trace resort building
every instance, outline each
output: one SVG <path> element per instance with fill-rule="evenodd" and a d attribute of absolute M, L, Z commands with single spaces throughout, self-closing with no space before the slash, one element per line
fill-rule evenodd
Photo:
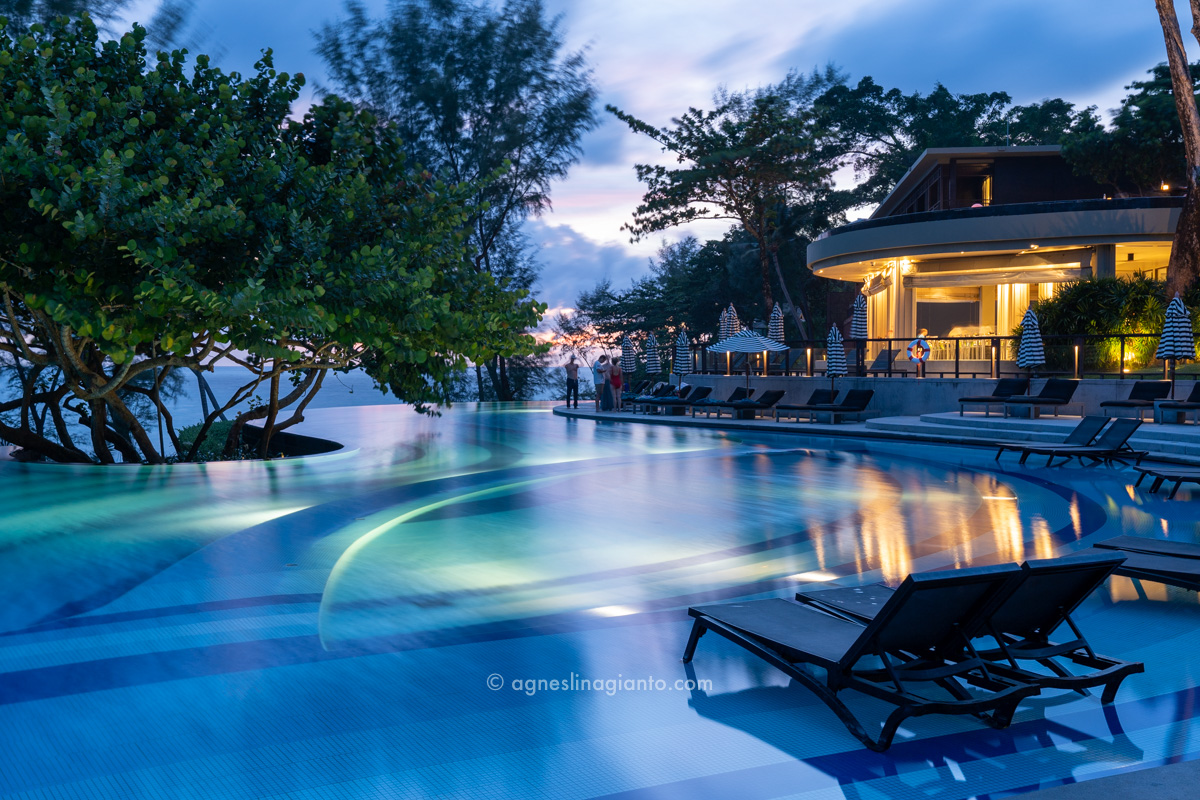
<path fill-rule="evenodd" d="M 868 300 L 870 338 L 906 340 L 925 328 L 931 337 L 1007 336 L 1015 330 L 1027 308 L 1053 295 L 1061 283 L 1091 276 L 1165 276 L 1173 234 L 1184 199 L 1176 186 L 1150 187 L 1142 196 L 1112 195 L 1110 189 L 1074 174 L 1058 146 L 941 148 L 926 150 L 871 216 L 825 233 L 808 247 L 808 265 L 816 275 L 860 284 Z"/>

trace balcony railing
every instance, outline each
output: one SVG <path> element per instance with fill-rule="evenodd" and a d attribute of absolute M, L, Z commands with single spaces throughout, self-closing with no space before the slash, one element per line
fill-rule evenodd
<path fill-rule="evenodd" d="M 1046 363 L 1032 370 L 1033 375 L 1084 378 L 1165 378 L 1170 365 L 1154 359 L 1160 337 L 1155 334 L 1115 334 L 1111 335 L 1043 335 Z M 1013 375 L 1027 376 L 1031 371 L 1017 368 L 1015 361 L 1020 339 L 1014 335 L 928 338 L 931 354 L 924 366 L 924 377 L 961 378 L 996 378 Z M 826 341 L 788 341 L 789 350 L 768 354 L 764 365 L 764 354 L 711 354 L 700 345 L 692 349 L 693 371 L 704 374 L 744 374 L 748 365 L 752 374 L 774 376 L 822 376 L 826 374 Z M 882 339 L 848 340 L 844 344 L 849 376 L 918 377 L 918 365 L 907 358 L 907 348 L 912 339 Z M 1200 377 L 1200 364 L 1179 364 L 1177 372 L 1181 377 Z"/>

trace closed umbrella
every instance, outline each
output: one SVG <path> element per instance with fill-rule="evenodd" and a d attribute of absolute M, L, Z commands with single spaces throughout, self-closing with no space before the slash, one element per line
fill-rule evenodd
<path fill-rule="evenodd" d="M 787 350 L 787 346 L 783 344 L 762 336 L 748 329 L 746 329 L 726 339 L 707 347 L 710 352 L 741 353 L 752 353 Z M 747 359 L 747 387 L 749 384 L 749 363 Z"/>
<path fill-rule="evenodd" d="M 675 342 L 675 353 L 673 361 L 672 371 L 679 376 L 683 376 L 691 372 L 691 356 L 688 337 L 685 328 L 681 328 Z"/>
<path fill-rule="evenodd" d="M 720 316 L 718 326 L 718 341 L 728 337 L 728 326 L 727 321 L 728 311 L 723 309 Z"/>
<path fill-rule="evenodd" d="M 862 294 L 858 294 L 854 301 L 850 335 L 852 339 L 867 339 L 869 336 L 866 298 Z"/>
<path fill-rule="evenodd" d="M 1170 362 L 1170 378 L 1172 382 L 1172 397 L 1174 397 L 1175 366 L 1179 359 L 1194 360 L 1196 356 L 1195 338 L 1189 311 L 1177 292 L 1175 296 L 1167 307 L 1163 331 L 1160 337 L 1160 343 L 1155 358 Z"/>
<path fill-rule="evenodd" d="M 831 325 L 827 340 L 826 367 L 826 373 L 831 379 L 831 390 L 833 387 L 835 377 L 848 375 L 847 365 L 844 346 L 844 339 L 836 325 Z"/>
<path fill-rule="evenodd" d="M 776 342 L 783 343 L 785 338 L 784 321 L 784 316 L 780 306 L 777 302 L 770 315 L 768 333 L 768 337 Z"/>
<path fill-rule="evenodd" d="M 1017 364 L 1018 368 L 1031 370 L 1035 367 L 1046 363 L 1043 343 L 1038 318 L 1031 307 L 1026 312 L 1021 324 L 1022 331 L 1020 344 L 1017 357 Z"/>
<path fill-rule="evenodd" d="M 735 335 L 743 329 L 739 319 L 736 310 L 731 302 L 725 314 L 727 330 L 726 338 Z"/>
<path fill-rule="evenodd" d="M 622 352 L 621 359 L 621 369 L 624 374 L 631 377 L 636 369 L 636 358 L 633 343 L 627 335 L 622 338 L 621 348 Z"/>
<path fill-rule="evenodd" d="M 649 375 L 656 376 L 661 372 L 661 362 L 657 340 L 654 334 L 650 333 L 646 342 L 646 368 Z"/>

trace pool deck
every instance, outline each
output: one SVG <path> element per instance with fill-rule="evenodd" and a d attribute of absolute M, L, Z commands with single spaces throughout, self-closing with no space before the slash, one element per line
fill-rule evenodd
<path fill-rule="evenodd" d="M 804 421 L 777 421 L 767 416 L 745 421 L 727 416 L 712 417 L 615 412 L 597 412 L 589 406 L 571 410 L 564 405 L 553 408 L 553 414 L 568 418 L 703 428 L 714 430 L 763 433 L 781 433 L 949 444 L 980 448 L 993 448 L 999 445 L 1026 442 L 1033 444 L 1053 444 L 1061 442 L 1079 421 L 1079 417 L 1005 418 L 996 414 L 946 412 L 909 416 L 877 417 L 839 423 Z M 1149 452 L 1149 460 L 1194 465 L 1200 464 L 1200 425 L 1160 424 L 1145 422 L 1130 441 L 1132 448 Z"/>

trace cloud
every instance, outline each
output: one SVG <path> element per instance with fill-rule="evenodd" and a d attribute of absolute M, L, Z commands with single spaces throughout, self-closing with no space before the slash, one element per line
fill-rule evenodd
<path fill-rule="evenodd" d="M 593 289 L 600 280 L 610 280 L 615 289 L 626 289 L 634 279 L 648 272 L 647 258 L 632 254 L 619 243 L 600 243 L 565 225 L 553 225 L 540 220 L 530 220 L 524 228 L 537 249 L 542 271 L 536 290 L 537 298 L 554 309 L 573 308 L 580 292 Z"/>

